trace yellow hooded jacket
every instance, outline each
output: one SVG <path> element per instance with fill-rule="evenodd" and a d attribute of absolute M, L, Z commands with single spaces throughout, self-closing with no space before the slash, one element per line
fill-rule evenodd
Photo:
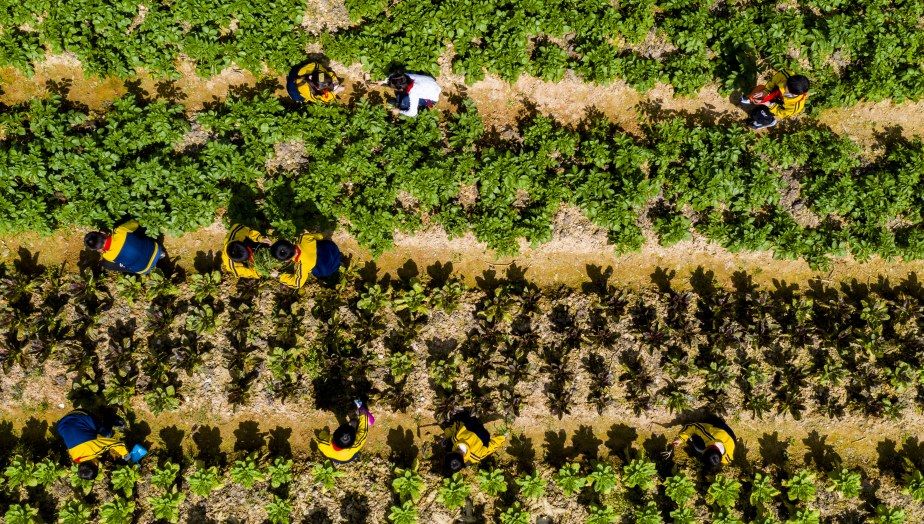
<path fill-rule="evenodd" d="M 233 275 L 239 278 L 247 278 L 254 279 L 259 278 L 259 275 L 253 267 L 245 263 L 237 262 L 230 259 L 227 255 L 227 248 L 230 243 L 234 241 L 242 241 L 249 239 L 258 242 L 262 235 L 257 231 L 240 224 L 234 224 L 231 229 L 225 241 L 222 253 L 222 267 L 224 271 Z"/>
<path fill-rule="evenodd" d="M 729 464 L 733 458 L 735 446 L 735 442 L 731 435 L 726 431 L 710 424 L 702 423 L 695 423 L 684 426 L 678 436 L 678 440 L 682 443 L 687 442 L 691 437 L 697 436 L 702 439 L 706 447 L 708 447 L 716 443 L 721 443 L 724 447 L 725 451 L 722 460 L 722 464 Z"/>
<path fill-rule="evenodd" d="M 319 451 L 326 457 L 336 462 L 349 462 L 357 455 L 366 444 L 369 426 L 367 416 L 365 415 L 360 415 L 355 439 L 353 444 L 350 448 L 340 449 L 335 448 L 332 443 L 332 437 L 328 431 L 327 435 L 315 439 Z"/>
<path fill-rule="evenodd" d="M 316 233 L 303 233 L 296 242 L 299 251 L 295 258 L 293 271 L 290 273 L 284 273 L 279 276 L 279 281 L 288 286 L 295 288 L 300 288 L 308 281 L 317 262 L 317 241 L 324 238 L 322 234 Z"/>
<path fill-rule="evenodd" d="M 315 95 L 306 80 L 297 80 L 296 84 L 299 94 L 308 102 L 331 103 L 336 97 L 335 92 L 326 92 L 319 95 Z M 300 68 L 297 74 L 298 79 L 310 77 L 316 70 L 321 76 L 334 83 L 339 83 L 339 79 L 335 73 L 321 64 L 315 62 L 311 62 Z"/>
<path fill-rule="evenodd" d="M 803 112 L 808 94 L 806 93 L 793 97 L 786 97 L 786 85 L 787 81 L 792 74 L 791 72 L 778 72 L 773 75 L 770 81 L 765 87 L 765 93 L 769 93 L 778 88 L 781 93 L 781 97 L 770 107 L 770 111 L 776 118 L 781 119 L 797 115 Z"/>
<path fill-rule="evenodd" d="M 459 450 L 459 444 L 465 445 L 463 456 L 465 464 L 477 464 L 490 455 L 498 450 L 506 441 L 505 437 L 501 436 L 493 436 L 486 447 L 479 436 L 472 431 L 468 430 L 462 422 L 458 421 L 445 430 L 446 437 L 451 439 L 453 449 Z"/>

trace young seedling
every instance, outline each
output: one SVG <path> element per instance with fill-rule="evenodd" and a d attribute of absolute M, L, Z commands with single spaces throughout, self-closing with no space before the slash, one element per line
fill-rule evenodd
<path fill-rule="evenodd" d="M 395 471 L 396 478 L 392 481 L 392 489 L 398 496 L 400 501 L 409 501 L 416 502 L 419 498 L 424 484 L 421 476 L 414 469 L 406 469 L 396 468 Z"/>
<path fill-rule="evenodd" d="M 646 505 L 636 511 L 635 516 L 635 522 L 638 524 L 660 524 L 663 522 L 656 502 L 650 500 Z"/>
<path fill-rule="evenodd" d="M 554 482 L 562 491 L 567 496 L 571 496 L 579 492 L 587 483 L 587 478 L 580 476 L 580 466 L 577 462 L 563 465 L 554 476 Z"/>
<path fill-rule="evenodd" d="M 112 485 L 114 490 L 122 492 L 125 498 L 131 498 L 135 485 L 141 476 L 139 465 L 126 465 L 117 468 L 112 471 L 111 478 Z"/>
<path fill-rule="evenodd" d="M 440 502 L 449 510 L 455 510 L 462 507 L 468 498 L 471 490 L 460 473 L 456 472 L 451 478 L 443 479 L 442 484 L 438 491 L 437 495 Z"/>
<path fill-rule="evenodd" d="M 289 483 L 293 480 L 293 476 L 292 471 L 293 461 L 289 459 L 284 459 L 281 457 L 276 457 L 273 463 L 267 467 L 267 477 L 270 483 L 270 486 L 275 489 Z"/>
<path fill-rule="evenodd" d="M 682 472 L 677 475 L 669 477 L 665 480 L 665 493 L 679 508 L 685 506 L 692 498 L 696 493 L 695 484 Z"/>
<path fill-rule="evenodd" d="M 919 469 L 913 469 L 909 474 L 905 475 L 904 481 L 905 485 L 903 492 L 917 501 L 924 501 L 924 476 Z"/>
<path fill-rule="evenodd" d="M 221 476 L 216 466 L 198 469 L 188 476 L 187 480 L 191 492 L 200 497 L 207 497 L 213 491 L 222 487 Z"/>
<path fill-rule="evenodd" d="M 479 471 L 476 477 L 480 489 L 486 494 L 491 497 L 495 497 L 507 491 L 508 486 L 502 470 L 495 469 Z"/>
<path fill-rule="evenodd" d="M 90 524 L 93 512 L 91 507 L 84 503 L 75 499 L 71 499 L 66 502 L 58 512 L 58 520 L 59 524 Z"/>
<path fill-rule="evenodd" d="M 610 465 L 603 463 L 597 463 L 593 471 L 587 477 L 595 492 L 606 495 L 611 492 L 616 486 L 618 479 L 617 474 Z"/>
<path fill-rule="evenodd" d="M 6 524 L 34 524 L 38 522 L 39 511 L 28 504 L 11 504 L 4 515 L 4 520 Z"/>
<path fill-rule="evenodd" d="M 770 477 L 761 473 L 755 473 L 752 489 L 749 498 L 750 503 L 759 509 L 764 509 L 781 492 L 772 485 L 772 481 Z"/>
<path fill-rule="evenodd" d="M 265 475 L 259 469 L 255 455 L 251 454 L 243 459 L 235 461 L 230 471 L 230 475 L 232 480 L 245 488 L 250 489 L 258 482 L 265 480 Z"/>
<path fill-rule="evenodd" d="M 843 497 L 849 499 L 853 499 L 858 497 L 862 488 L 862 481 L 861 476 L 858 472 L 852 471 L 846 468 L 842 468 L 834 472 L 831 476 L 832 485 L 830 491 L 837 493 L 839 497 Z"/>
<path fill-rule="evenodd" d="M 657 473 L 655 465 L 643 457 L 633 460 L 625 466 L 623 472 L 625 485 L 630 488 L 638 487 L 641 491 L 650 491 L 656 486 Z"/>
<path fill-rule="evenodd" d="M 272 499 L 266 506 L 267 518 L 271 524 L 288 524 L 291 520 L 292 506 L 288 501 L 278 496 L 274 495 Z"/>
<path fill-rule="evenodd" d="M 130 524 L 133 520 L 132 516 L 135 510 L 135 502 L 117 498 L 100 506 L 100 513 L 99 515 L 101 524 Z"/>
<path fill-rule="evenodd" d="M 872 520 L 872 524 L 905 524 L 907 517 L 904 509 L 890 507 L 880 503 L 876 508 L 876 514 Z"/>
<path fill-rule="evenodd" d="M 690 507 L 681 507 L 670 512 L 670 516 L 672 520 L 673 524 L 693 524 L 697 521 L 695 512 Z"/>
<path fill-rule="evenodd" d="M 332 462 L 329 460 L 324 463 L 315 464 L 312 470 L 312 475 L 315 482 L 321 485 L 324 490 L 331 490 L 336 484 L 337 479 L 343 476 L 344 474 L 336 469 Z"/>
<path fill-rule="evenodd" d="M 706 499 L 710 504 L 714 504 L 721 509 L 727 509 L 733 507 L 737 501 L 741 486 L 737 480 L 727 477 L 723 473 L 716 476 L 713 482 L 709 487 L 706 494 Z"/>
<path fill-rule="evenodd" d="M 800 470 L 791 478 L 782 482 L 782 485 L 787 488 L 787 496 L 790 501 L 797 501 L 805 503 L 815 500 L 816 490 L 815 482 L 816 478 L 815 474 L 806 470 Z"/>
<path fill-rule="evenodd" d="M 515 483 L 520 487 L 520 491 L 524 498 L 528 500 L 533 500 L 541 498 L 545 493 L 547 483 L 545 479 L 542 478 L 538 471 L 530 475 L 526 475 L 522 477 L 515 479 Z"/>
<path fill-rule="evenodd" d="M 392 506 L 387 519 L 393 524 L 415 524 L 417 521 L 417 510 L 412 500 L 407 500 L 398 506 Z"/>
<path fill-rule="evenodd" d="M 796 511 L 792 518 L 786 521 L 786 524 L 819 524 L 820 520 L 820 514 L 818 510 L 807 508 L 801 508 Z"/>
<path fill-rule="evenodd" d="M 519 502 L 515 502 L 512 506 L 500 514 L 500 524 L 530 524 L 530 515 L 522 506 Z"/>
<path fill-rule="evenodd" d="M 179 518 L 179 507 L 185 499 L 185 493 L 176 491 L 172 491 L 162 495 L 151 497 L 149 500 L 152 510 L 156 519 L 166 521 L 174 524 L 178 522 Z"/>
<path fill-rule="evenodd" d="M 152 474 L 150 480 L 152 485 L 164 491 L 169 491 L 175 482 L 180 469 L 179 465 L 167 461 L 162 467 L 156 469 Z"/>
<path fill-rule="evenodd" d="M 615 510 L 609 506 L 602 506 L 592 505 L 589 510 L 589 514 L 584 524 L 615 524 L 618 520 L 618 516 Z"/>

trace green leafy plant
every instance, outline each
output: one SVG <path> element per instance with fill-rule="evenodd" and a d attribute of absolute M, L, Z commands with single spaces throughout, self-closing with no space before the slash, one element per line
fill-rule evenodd
<path fill-rule="evenodd" d="M 515 479 L 515 483 L 520 487 L 520 492 L 527 500 L 541 498 L 545 493 L 547 483 L 537 471 L 535 473 L 523 476 Z"/>
<path fill-rule="evenodd" d="M 810 502 L 814 500 L 816 493 L 816 488 L 815 484 L 816 478 L 814 473 L 806 470 L 799 470 L 793 477 L 782 482 L 783 486 L 787 488 L 787 495 L 790 501 Z"/>
<path fill-rule="evenodd" d="M 597 463 L 592 471 L 587 477 L 595 492 L 603 494 L 608 494 L 615 488 L 618 480 L 617 474 L 610 465 L 603 463 Z"/>
<path fill-rule="evenodd" d="M 257 483 L 266 480 L 264 473 L 260 471 L 256 456 L 252 454 L 244 458 L 235 461 L 231 468 L 230 473 L 231 479 L 238 484 L 248 489 L 252 488 Z"/>
<path fill-rule="evenodd" d="M 90 506 L 76 499 L 70 499 L 62 506 L 58 513 L 58 522 L 61 524 L 89 524 L 92 520 L 93 511 Z"/>
<path fill-rule="evenodd" d="M 643 491 L 647 491 L 652 490 L 655 486 L 657 476 L 657 472 L 654 464 L 643 457 L 631 460 L 623 469 L 624 481 L 625 485 L 630 488 L 637 487 Z"/>
<path fill-rule="evenodd" d="M 412 500 L 406 500 L 400 506 L 391 506 L 388 516 L 389 521 L 393 524 L 413 524 L 417 522 L 418 515 L 417 510 Z"/>
<path fill-rule="evenodd" d="M 663 522 L 656 502 L 650 501 L 635 512 L 635 522 L 642 524 L 659 524 Z"/>
<path fill-rule="evenodd" d="M 271 501 L 266 506 L 267 517 L 271 524 L 288 524 L 291 520 L 292 506 L 288 501 L 278 496 L 274 495 Z"/>
<path fill-rule="evenodd" d="M 187 477 L 187 481 L 191 492 L 201 497 L 207 497 L 213 491 L 220 488 L 222 485 L 221 476 L 216 466 L 212 466 L 207 468 L 198 468 Z"/>
<path fill-rule="evenodd" d="M 113 470 L 111 476 L 111 482 L 114 489 L 122 492 L 125 498 L 131 498 L 135 485 L 141 476 L 139 465 L 126 465 Z M 152 484 L 155 478 L 152 475 Z"/>
<path fill-rule="evenodd" d="M 278 488 L 286 484 L 290 483 L 293 479 L 292 469 L 293 463 L 291 459 L 284 459 L 281 457 L 276 457 L 273 462 L 267 466 L 267 474 L 266 476 L 272 488 Z"/>
<path fill-rule="evenodd" d="M 763 473 L 755 473 L 755 474 L 749 499 L 752 505 L 759 508 L 764 508 L 776 498 L 781 492 L 773 486 L 771 478 Z"/>
<path fill-rule="evenodd" d="M 470 488 L 460 473 L 456 473 L 450 478 L 444 479 L 438 491 L 437 498 L 448 510 L 454 510 L 462 507 L 470 494 Z"/>
<path fill-rule="evenodd" d="M 502 524 L 530 524 L 530 514 L 523 508 L 519 502 L 515 502 L 512 506 L 508 508 L 502 513 L 500 515 L 499 519 Z"/>
<path fill-rule="evenodd" d="M 180 399 L 177 394 L 175 387 L 171 384 L 164 387 L 158 387 L 153 390 L 144 397 L 147 404 L 152 413 L 158 414 L 167 411 L 173 411 L 179 408 L 180 404 Z"/>
<path fill-rule="evenodd" d="M 185 499 L 186 495 L 180 492 L 172 491 L 159 496 L 150 497 L 149 501 L 155 518 L 173 523 L 179 522 L 179 507 Z"/>
<path fill-rule="evenodd" d="M 846 468 L 842 468 L 833 472 L 830 477 L 832 484 L 830 489 L 840 496 L 850 499 L 858 498 L 862 488 L 862 481 L 861 476 L 858 472 L 850 470 Z"/>
<path fill-rule="evenodd" d="M 615 524 L 618 520 L 618 516 L 615 510 L 609 506 L 602 506 L 592 505 L 589 510 L 589 514 L 584 524 Z"/>
<path fill-rule="evenodd" d="M 566 496 L 571 496 L 580 491 L 588 482 L 585 477 L 580 476 L 580 465 L 577 463 L 570 463 L 561 467 L 555 475 L 554 480 L 555 484 L 559 487 Z"/>
<path fill-rule="evenodd" d="M 337 479 L 343 476 L 343 473 L 337 470 L 331 461 L 328 460 L 323 463 L 315 464 L 312 470 L 312 475 L 315 482 L 321 485 L 324 490 L 331 490 L 336 484 Z"/>
<path fill-rule="evenodd" d="M 677 506 L 682 507 L 693 498 L 696 492 L 694 483 L 683 473 L 678 473 L 680 474 L 666 478 L 664 483 L 665 489 L 665 493 Z"/>
<path fill-rule="evenodd" d="M 421 476 L 414 469 L 407 469 L 395 468 L 395 478 L 392 482 L 392 489 L 398 496 L 400 500 L 416 502 L 419 498 L 424 484 Z"/>
<path fill-rule="evenodd" d="M 478 470 L 477 479 L 480 490 L 489 496 L 495 497 L 507 491 L 508 486 L 503 471 L 495 469 L 489 470 Z"/>
<path fill-rule="evenodd" d="M 714 504 L 720 508 L 730 508 L 734 506 L 737 501 L 741 486 L 739 482 L 722 474 L 718 474 L 708 489 L 706 495 L 706 499 L 710 504 Z"/>
<path fill-rule="evenodd" d="M 169 491 L 175 482 L 180 469 L 179 465 L 168 461 L 152 472 L 150 479 L 152 485 L 164 491 Z"/>
<path fill-rule="evenodd" d="M 135 510 L 135 502 L 117 498 L 102 505 L 99 512 L 100 522 L 104 524 L 128 524 L 132 522 L 132 516 Z"/>
<path fill-rule="evenodd" d="M 904 524 L 907 518 L 905 510 L 900 508 L 894 508 L 881 504 L 876 507 L 875 515 L 871 521 L 875 524 Z"/>
<path fill-rule="evenodd" d="M 4 521 L 8 524 L 35 524 L 39 522 L 39 513 L 38 509 L 34 508 L 27 504 L 13 504 L 9 506 L 4 515 Z"/>

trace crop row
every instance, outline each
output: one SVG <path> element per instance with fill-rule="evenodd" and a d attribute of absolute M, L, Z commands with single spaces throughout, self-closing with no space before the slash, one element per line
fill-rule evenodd
<path fill-rule="evenodd" d="M 452 44 L 452 68 L 470 81 L 481 79 L 487 70 L 512 81 L 525 71 L 556 82 L 571 68 L 588 81 L 607 82 L 620 77 L 643 90 L 659 81 L 671 83 L 679 93 L 691 94 L 712 81 L 727 89 L 748 87 L 760 69 L 790 67 L 807 73 L 815 83 L 815 106 L 849 104 L 861 100 L 920 98 L 924 90 L 920 58 L 924 51 L 924 29 L 920 25 L 924 4 L 921 0 L 843 2 L 839 0 L 811 0 L 802 4 L 785 6 L 762 0 L 727 5 L 709 0 L 625 0 L 616 5 L 606 0 L 565 0 L 543 1 L 406 0 L 390 3 L 383 0 L 347 0 L 353 27 L 319 36 L 328 53 L 346 63 L 361 61 L 377 75 L 396 64 L 435 73 L 438 60 Z M 91 0 L 39 1 L 10 3 L 0 13 L 0 64 L 11 64 L 27 71 L 49 51 L 75 53 L 89 73 L 127 77 L 142 69 L 158 76 L 176 76 L 175 61 L 180 54 L 193 58 L 201 74 L 212 75 L 233 63 L 258 73 L 267 67 L 284 72 L 301 58 L 308 43 L 320 40 L 301 28 L 307 5 L 207 0 L 152 1 L 118 0 L 103 5 Z"/>
<path fill-rule="evenodd" d="M 369 395 L 398 412 L 412 405 L 446 417 L 455 407 L 473 405 L 512 420 L 530 405 L 555 415 L 642 412 L 665 408 L 674 413 L 704 407 L 724 413 L 750 412 L 755 418 L 777 413 L 900 418 L 920 410 L 924 389 L 924 292 L 913 278 L 896 286 L 854 284 L 839 290 L 815 280 L 805 292 L 783 282 L 773 291 L 757 289 L 746 275 L 738 274 L 734 290 L 718 288 L 709 274 L 693 274 L 694 291 L 672 290 L 668 273 L 654 276 L 662 289 L 633 292 L 600 282 L 583 291 L 541 289 L 520 280 L 491 280 L 487 274 L 482 288 L 469 288 L 436 266 L 425 281 L 378 281 L 352 267 L 335 287 L 314 287 L 306 297 L 272 283 L 222 282 L 218 273 L 155 275 L 142 281 L 134 276 L 99 276 L 88 270 L 75 274 L 56 267 L 38 271 L 1 266 L 0 364 L 9 374 L 10 388 L 21 390 L 28 381 L 29 370 L 50 366 L 75 400 L 103 395 L 108 403 L 127 406 L 142 398 L 154 413 L 197 405 L 207 398 L 229 408 L 254 402 L 295 399 L 327 410 Z"/>
<path fill-rule="evenodd" d="M 821 127 L 797 127 L 759 136 L 738 127 L 690 124 L 678 116 L 645 123 L 646 138 L 633 137 L 600 116 L 592 116 L 572 130 L 541 114 L 529 117 L 504 138 L 484 127 L 476 110 L 466 102 L 457 114 L 427 113 L 398 125 L 384 108 L 361 101 L 355 107 L 331 106 L 287 107 L 266 89 L 216 103 L 189 118 L 179 105 L 126 94 L 101 115 L 56 96 L 0 110 L 0 231 L 49 230 L 61 227 L 107 225 L 129 214 L 154 231 L 183 232 L 212 223 L 219 208 L 227 208 L 226 218 L 290 234 L 307 227 L 329 228 L 342 221 L 361 244 L 377 254 L 391 246 L 395 230 L 413 231 L 435 223 L 454 235 L 470 231 L 500 253 L 516 252 L 522 239 L 536 244 L 551 239 L 555 216 L 563 203 L 576 205 L 607 234 L 618 252 L 638 249 L 645 241 L 639 218 L 648 218 L 662 246 L 690 238 L 693 230 L 732 250 L 771 250 L 782 258 L 804 257 L 812 266 L 824 266 L 832 256 L 924 258 L 924 194 L 917 190 L 924 178 L 924 147 L 920 139 L 883 136 L 883 154 L 869 161 L 854 142 Z"/>
<path fill-rule="evenodd" d="M 739 462 L 719 473 L 708 473 L 687 459 L 666 460 L 645 450 L 668 442 L 665 435 L 654 435 L 639 447 L 630 441 L 614 454 L 602 456 L 591 445 L 580 452 L 581 461 L 569 461 L 548 453 L 540 460 L 529 447 L 511 451 L 514 461 L 494 456 L 478 467 L 444 478 L 417 457 L 418 451 L 393 454 L 394 463 L 367 452 L 348 465 L 335 466 L 329 461 L 314 462 L 302 453 L 237 450 L 230 454 L 200 445 L 198 453 L 158 448 L 140 465 L 112 465 L 93 481 L 78 478 L 75 466 L 63 467 L 59 456 L 47 453 L 54 448 L 50 434 L 24 428 L 30 441 L 11 444 L 1 459 L 0 494 L 6 524 L 36 524 L 40 522 L 124 524 L 135 522 L 176 522 L 232 520 L 286 524 L 290 522 L 333 522 L 328 509 L 340 510 L 344 522 L 388 522 L 399 524 L 466 518 L 505 524 L 528 524 L 548 510 L 569 515 L 568 523 L 611 524 L 628 521 L 644 524 L 712 522 L 724 524 L 757 523 L 816 524 L 822 521 L 861 521 L 873 524 L 900 524 L 914 521 L 912 515 L 924 500 L 924 476 L 915 461 L 908 457 L 891 472 L 860 469 L 840 462 L 836 451 L 816 434 L 823 453 L 835 458 L 799 465 L 799 460 Z"/>

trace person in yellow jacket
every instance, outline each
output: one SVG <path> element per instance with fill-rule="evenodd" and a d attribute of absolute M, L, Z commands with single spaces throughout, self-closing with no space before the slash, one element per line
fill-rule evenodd
<path fill-rule="evenodd" d="M 496 436 L 492 437 L 482 422 L 466 411 L 462 411 L 451 418 L 451 424 L 444 432 L 449 444 L 449 450 L 445 456 L 444 462 L 446 470 L 450 475 L 460 470 L 467 465 L 480 463 L 484 459 L 498 450 L 506 441 L 505 436 Z"/>
<path fill-rule="evenodd" d="M 729 464 L 734 456 L 736 438 L 731 428 L 717 417 L 712 423 L 698 422 L 685 425 L 678 436 L 670 445 L 671 449 L 665 452 L 666 457 L 669 457 L 673 449 L 684 443 L 688 444 L 688 449 L 701 458 L 707 465 L 716 468 L 723 464 Z"/>
<path fill-rule="evenodd" d="M 296 244 L 283 240 L 275 242 L 270 249 L 273 257 L 282 262 L 292 262 L 292 271 L 280 274 L 279 279 L 283 284 L 295 288 L 301 288 L 307 281 L 310 274 L 321 280 L 330 278 L 338 273 L 341 263 L 341 252 L 333 241 L 324 239 L 323 235 L 315 233 L 303 233 L 298 239 Z"/>
<path fill-rule="evenodd" d="M 340 425 L 331 437 L 329 429 L 325 429 L 319 437 L 315 439 L 318 450 L 325 457 L 336 463 L 346 463 L 353 460 L 366 444 L 369 428 L 376 420 L 365 404 L 360 400 L 355 400 L 354 404 L 356 408 L 356 419 Z"/>
<path fill-rule="evenodd" d="M 262 235 L 257 231 L 240 224 L 234 224 L 231 229 L 226 239 L 222 256 L 222 267 L 224 271 L 237 277 L 255 279 L 261 277 L 254 267 L 254 253 L 259 249 L 269 248 L 268 244 L 260 242 Z"/>
<path fill-rule="evenodd" d="M 748 95 L 741 98 L 740 103 L 746 106 L 757 105 L 751 114 L 751 126 L 754 130 L 775 126 L 779 120 L 797 115 L 803 112 L 809 89 L 809 79 L 802 75 L 796 75 L 791 72 L 776 72 L 765 86 L 758 86 Z"/>
<path fill-rule="evenodd" d="M 132 463 L 137 463 L 148 453 L 144 447 L 136 444 L 130 452 L 122 441 L 114 438 L 114 429 L 120 429 L 125 426 L 121 419 L 115 418 L 110 422 L 106 422 L 100 417 L 93 416 L 83 410 L 73 410 L 55 423 L 55 431 L 65 443 L 70 457 L 74 463 L 78 464 L 78 476 L 85 480 L 92 480 L 98 475 L 98 460 L 108 455 Z"/>
<path fill-rule="evenodd" d="M 338 92 L 342 90 L 341 80 L 330 68 L 319 62 L 311 60 L 293 67 L 287 78 L 286 88 L 289 95 L 294 101 L 299 103 L 310 102 L 322 103 L 326 104 L 334 101 Z"/>
<path fill-rule="evenodd" d="M 139 224 L 136 220 L 129 220 L 115 228 L 111 234 L 95 231 L 87 233 L 84 238 L 84 244 L 86 248 L 99 252 L 102 256 L 104 269 L 143 275 L 149 273 L 166 254 L 162 246 L 154 239 L 149 237 L 140 231 Z"/>

